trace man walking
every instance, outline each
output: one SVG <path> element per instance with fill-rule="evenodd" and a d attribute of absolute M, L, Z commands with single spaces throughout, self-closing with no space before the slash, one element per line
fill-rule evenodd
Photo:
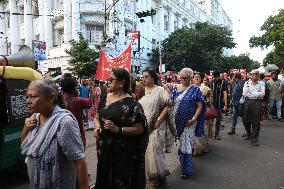
<path fill-rule="evenodd" d="M 214 79 L 213 80 L 210 84 L 209 86 L 212 90 L 213 96 L 213 104 L 217 112 L 217 115 L 215 127 L 215 134 L 214 138 L 218 140 L 220 140 L 221 139 L 219 134 L 221 125 L 222 108 L 225 110 L 227 110 L 228 106 L 227 91 L 228 91 L 227 86 L 225 81 L 220 79 L 220 73 L 216 71 L 214 71 L 213 74 Z M 223 101 L 224 103 L 224 108 L 223 105 Z"/>
<path fill-rule="evenodd" d="M 234 74 L 235 78 L 234 87 L 233 85 L 232 94 L 232 105 L 233 111 L 232 122 L 231 131 L 227 133 L 229 134 L 227 135 L 233 135 L 235 134 L 235 130 L 237 123 L 237 119 L 239 115 L 239 110 L 240 102 L 239 102 L 242 96 L 243 90 L 244 82 L 241 77 L 242 77 L 240 73 L 238 72 Z"/>
<path fill-rule="evenodd" d="M 272 77 L 268 82 L 269 86 L 270 93 L 269 98 L 269 107 L 271 112 L 273 106 L 276 105 L 277 111 L 277 117 L 273 115 L 274 120 L 275 119 L 277 118 L 278 120 L 283 122 L 281 112 L 282 103 L 283 91 L 283 85 L 280 79 L 278 79 L 278 74 L 280 73 L 276 70 L 271 73 Z"/>
<path fill-rule="evenodd" d="M 258 140 L 260 128 L 261 112 L 261 106 L 262 100 L 265 94 L 265 86 L 264 82 L 259 80 L 259 72 L 258 70 L 254 70 L 253 69 L 251 78 L 249 81 L 245 82 L 243 89 L 243 94 L 246 98 L 245 102 L 244 102 L 243 123 L 247 133 L 245 140 L 251 140 L 251 144 L 255 146 L 259 146 Z"/>

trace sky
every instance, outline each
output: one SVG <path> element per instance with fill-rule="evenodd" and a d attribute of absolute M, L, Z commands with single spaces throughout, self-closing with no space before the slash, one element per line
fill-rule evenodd
<path fill-rule="evenodd" d="M 218 0 L 231 19 L 233 23 L 233 35 L 235 39 L 234 42 L 237 43 L 237 47 L 233 50 L 235 55 L 238 55 L 244 53 L 249 53 L 251 58 L 260 62 L 261 63 L 265 56 L 271 49 L 262 51 L 261 48 L 255 48 L 251 49 L 249 46 L 249 38 L 255 35 L 258 36 L 262 34 L 260 28 L 267 18 L 271 15 L 276 15 L 281 7 L 284 9 L 284 0 Z"/>

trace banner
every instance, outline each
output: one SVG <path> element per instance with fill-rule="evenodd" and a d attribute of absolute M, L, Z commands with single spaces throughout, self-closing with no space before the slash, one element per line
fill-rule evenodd
<path fill-rule="evenodd" d="M 127 35 L 127 40 L 128 44 L 130 44 L 132 48 L 132 51 L 135 52 L 139 52 L 140 50 L 140 31 L 131 31 L 133 32 L 129 32 Z"/>
<path fill-rule="evenodd" d="M 127 48 L 116 57 L 113 58 L 111 57 L 103 50 L 100 52 L 100 56 L 96 73 L 96 79 L 101 80 L 107 80 L 109 77 L 110 73 L 111 73 L 113 68 L 123 68 L 127 70 L 130 74 L 131 58 L 131 46 L 130 44 Z"/>
<path fill-rule="evenodd" d="M 46 60 L 46 42 L 41 41 L 33 40 L 33 46 L 34 58 L 37 60 Z"/>

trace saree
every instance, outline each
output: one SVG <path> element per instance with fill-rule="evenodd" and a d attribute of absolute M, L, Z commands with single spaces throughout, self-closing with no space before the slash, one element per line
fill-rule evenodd
<path fill-rule="evenodd" d="M 148 144 L 146 121 L 143 110 L 140 104 L 131 97 L 126 97 L 107 106 L 105 105 L 101 107 L 98 112 L 100 125 L 102 132 L 97 142 L 97 155 L 98 157 L 96 182 L 95 189 L 130 189 L 135 188 L 140 189 L 144 189 L 146 185 L 145 166 L 145 152 Z M 112 133 L 103 128 L 105 118 L 106 119 L 111 120 L 117 127 L 131 127 L 137 123 L 142 123 L 144 126 L 144 132 L 140 135 L 132 136 Z"/>
<path fill-rule="evenodd" d="M 181 174 L 192 175 L 194 171 L 192 157 L 192 151 L 194 143 L 194 136 L 200 137 L 204 135 L 205 107 L 204 106 L 205 102 L 199 87 L 193 85 L 189 86 L 184 92 L 178 92 L 173 95 L 174 99 L 174 103 L 173 116 L 175 120 L 175 123 L 179 140 L 179 146 L 178 150 L 179 158 L 181 166 Z M 192 119 L 195 113 L 196 109 L 196 102 L 202 102 L 203 104 L 202 112 L 198 118 L 196 123 L 189 127 L 185 125 L 185 121 Z"/>
<path fill-rule="evenodd" d="M 166 129 L 166 121 L 164 120 L 161 125 L 158 129 L 154 129 L 154 125 L 156 122 L 161 112 L 167 104 L 169 100 L 168 94 L 164 88 L 156 86 L 151 92 L 142 97 L 139 101 L 144 109 L 148 124 L 149 128 L 149 141 L 147 149 L 145 158 L 146 162 L 146 172 L 148 177 L 150 181 L 154 180 L 165 181 L 166 176 L 170 174 L 166 164 L 164 150 L 165 145 Z"/>

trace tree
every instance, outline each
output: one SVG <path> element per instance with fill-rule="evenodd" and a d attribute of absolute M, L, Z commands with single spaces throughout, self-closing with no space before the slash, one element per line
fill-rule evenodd
<path fill-rule="evenodd" d="M 70 67 L 68 67 L 68 70 L 72 72 L 74 74 L 82 78 L 83 74 L 85 76 L 92 76 L 96 72 L 99 55 L 99 51 L 92 49 L 88 46 L 88 41 L 84 39 L 83 35 L 79 32 L 79 41 L 71 40 L 70 42 L 71 46 L 70 50 L 66 50 L 66 53 L 70 55 L 71 56 L 71 60 L 69 62 Z"/>
<path fill-rule="evenodd" d="M 280 9 L 277 15 L 271 16 L 264 22 L 260 29 L 260 30 L 264 32 L 261 36 L 255 36 L 251 37 L 249 41 L 250 43 L 250 47 L 252 48 L 256 47 L 260 47 L 263 49 L 270 47 L 273 47 L 272 51 L 265 56 L 264 63 L 267 64 L 276 64 L 279 68 L 284 68 L 284 9 Z"/>
<path fill-rule="evenodd" d="M 197 22 L 194 28 L 186 28 L 180 29 L 174 32 L 166 39 L 162 43 L 162 51 L 163 63 L 165 63 L 167 68 L 172 69 L 178 71 L 184 67 L 189 67 L 197 71 L 204 73 L 208 72 L 213 69 L 217 68 L 219 63 L 220 63 L 224 48 L 230 49 L 236 46 L 234 42 L 233 43 L 232 32 L 226 27 L 217 25 L 213 25 L 206 22 L 204 23 Z M 152 64 L 159 64 L 157 56 L 159 56 L 158 50 L 155 50 L 152 57 Z"/>
<path fill-rule="evenodd" d="M 217 71 L 218 70 L 222 72 L 229 72 L 230 69 L 245 69 L 249 71 L 253 70 L 258 68 L 260 64 L 258 62 L 251 59 L 250 60 L 249 54 L 240 54 L 239 56 L 235 56 L 235 55 L 227 57 L 224 56 L 218 65 Z"/>

